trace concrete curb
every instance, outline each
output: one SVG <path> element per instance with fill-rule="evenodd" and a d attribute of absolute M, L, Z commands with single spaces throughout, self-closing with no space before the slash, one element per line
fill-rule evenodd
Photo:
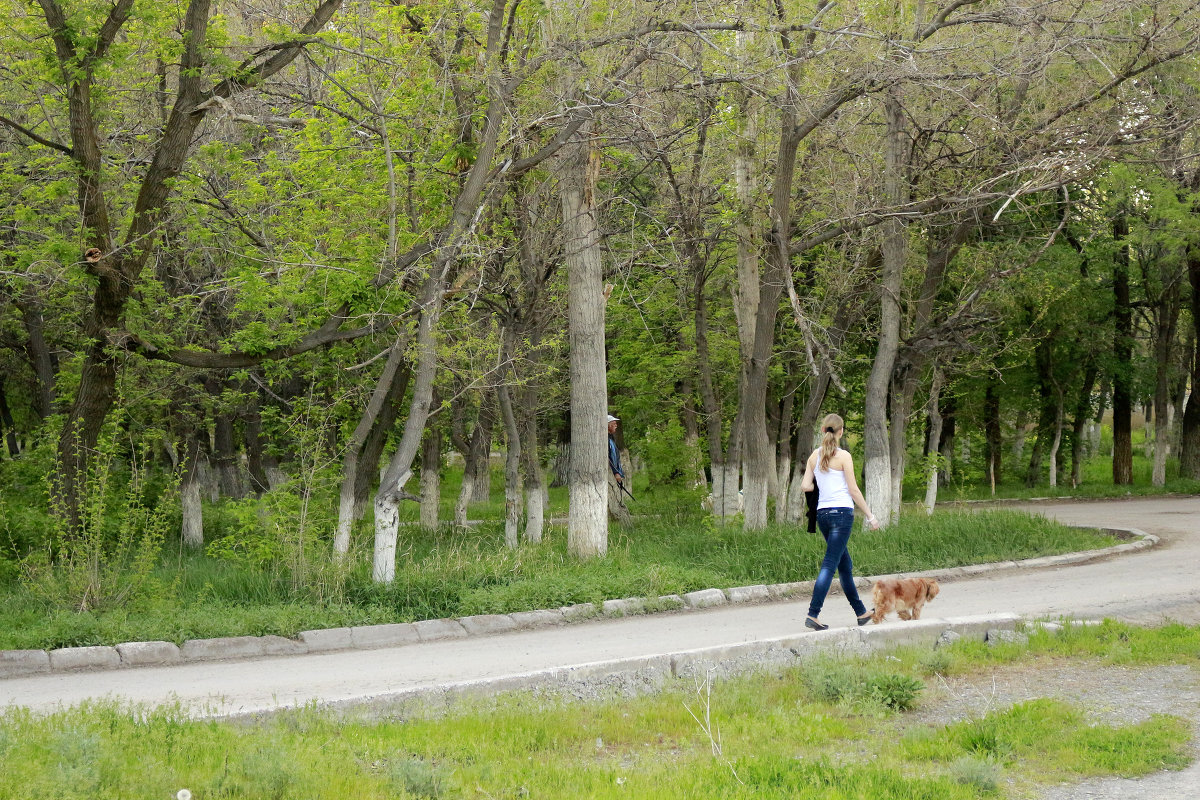
<path fill-rule="evenodd" d="M 60 648 L 53 650 L 0 650 L 0 680 L 50 672 L 71 672 L 219 660 L 227 660 L 397 646 L 421 642 L 494 635 L 511 631 L 580 622 L 599 617 L 615 617 L 670 611 L 681 613 L 722 605 L 786 601 L 811 594 L 813 581 L 707 589 L 653 599 L 629 598 L 606 600 L 599 606 L 589 602 L 556 609 L 379 625 L 304 631 L 292 639 L 276 636 L 249 636 L 188 640 L 180 647 L 168 642 L 133 642 L 109 646 Z M 1137 529 L 1111 527 L 1103 529 L 1132 541 L 1092 551 L 1051 556 L 856 579 L 856 586 L 865 590 L 881 577 L 931 577 L 944 582 L 1007 570 L 1030 568 L 1059 568 L 1150 548 L 1160 543 L 1159 537 Z M 864 634 L 867 639 L 885 641 L 889 634 Z M 865 639 L 855 639 L 851 648 L 864 646 Z M 918 622 L 905 623 L 915 634 Z M 830 594 L 841 592 L 835 581 Z M 805 633 L 802 648 L 810 641 Z M 887 627 L 870 626 L 881 631 Z"/>
<path fill-rule="evenodd" d="M 706 678 L 716 672 L 728 676 L 766 668 L 791 666 L 824 655 L 867 657 L 876 652 L 906 646 L 935 648 L 961 638 L 979 641 L 1007 641 L 1022 634 L 1017 630 L 1027 624 L 1015 613 L 961 617 L 941 618 L 794 634 L 774 639 L 734 643 L 678 652 L 585 663 L 436 686 L 414 688 L 320 704 L 323 708 L 345 711 L 365 711 L 391 719 L 403 718 L 413 714 L 447 711 L 454 703 L 511 692 L 548 691 L 567 696 L 587 696 L 586 687 L 597 683 L 624 693 L 657 691 L 673 680 Z M 287 709 L 233 712 L 225 718 L 258 717 Z"/>

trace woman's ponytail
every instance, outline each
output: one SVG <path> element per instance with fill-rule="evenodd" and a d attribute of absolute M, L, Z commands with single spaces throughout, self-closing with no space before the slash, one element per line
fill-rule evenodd
<path fill-rule="evenodd" d="M 828 471 L 829 462 L 838 449 L 838 432 L 843 429 L 844 421 L 838 414 L 828 414 L 821 423 L 822 431 L 819 460 L 819 468 L 823 471 Z"/>

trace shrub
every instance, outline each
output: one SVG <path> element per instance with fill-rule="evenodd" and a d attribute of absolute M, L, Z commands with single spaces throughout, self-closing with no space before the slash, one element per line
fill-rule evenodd
<path fill-rule="evenodd" d="M 134 599 L 160 593 L 163 587 L 154 578 L 164 536 L 170 524 L 168 489 L 155 497 L 145 486 L 146 471 L 138 462 L 139 455 L 145 462 L 145 452 L 135 454 L 127 466 L 117 459 L 119 447 L 110 433 L 100 440 L 79 490 L 79 526 L 71 526 L 62 510 L 51 517 L 52 531 L 47 545 L 30 553 L 22 561 L 25 586 L 50 607 L 82 611 L 120 608 Z"/>

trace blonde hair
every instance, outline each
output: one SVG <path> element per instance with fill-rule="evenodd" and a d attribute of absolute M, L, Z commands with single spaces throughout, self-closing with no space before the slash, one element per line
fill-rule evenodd
<path fill-rule="evenodd" d="M 829 462 L 838 449 L 838 440 L 837 433 L 844 428 L 844 421 L 839 415 L 831 413 L 825 416 L 821 424 L 822 436 L 820 445 L 819 468 L 823 471 L 828 471 Z"/>

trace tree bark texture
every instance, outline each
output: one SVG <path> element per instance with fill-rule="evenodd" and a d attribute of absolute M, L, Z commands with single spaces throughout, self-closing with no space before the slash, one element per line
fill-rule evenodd
<path fill-rule="evenodd" d="M 867 381 L 864 414 L 864 496 L 882 527 L 891 523 L 893 507 L 887 405 L 889 386 L 899 345 L 900 315 L 899 299 L 902 288 L 903 269 L 908 255 L 907 228 L 900 218 L 891 218 L 882 224 L 882 258 L 880 282 L 880 333 L 875 358 Z M 888 90 L 884 101 L 887 130 L 885 144 L 885 200 L 892 205 L 901 206 L 908 196 L 904 173 L 906 145 L 903 114 L 897 89 Z"/>
<path fill-rule="evenodd" d="M 588 124 L 568 147 L 560 174 L 560 194 L 564 231 L 563 251 L 568 281 L 568 318 L 570 351 L 571 461 L 569 492 L 568 551 L 573 557 L 585 559 L 606 555 L 608 535 L 609 472 L 607 454 L 607 387 L 604 343 L 605 323 L 601 245 L 595 194 L 601 157 L 590 138 L 592 125 Z"/>
<path fill-rule="evenodd" d="M 1181 304 L 1180 287 L 1179 282 L 1172 282 L 1163 292 L 1153 312 L 1154 322 L 1155 388 L 1153 401 L 1154 409 L 1154 441 L 1152 471 L 1152 486 L 1163 487 L 1166 482 L 1166 465 L 1171 438 L 1170 433 L 1170 380 L 1173 366 L 1172 353 Z"/>
<path fill-rule="evenodd" d="M 525 387 L 520 394 L 522 399 L 519 405 L 518 416 L 520 421 L 522 442 L 521 457 L 525 486 L 526 516 L 525 539 L 531 543 L 541 543 L 544 530 L 545 502 L 545 479 L 540 465 L 539 448 L 539 438 L 537 422 L 537 390 L 532 387 Z"/>
<path fill-rule="evenodd" d="M 925 504 L 926 514 L 932 514 L 936 505 L 938 490 L 938 478 L 939 470 L 937 464 L 938 446 L 941 436 L 943 422 L 939 407 L 939 403 L 943 382 L 943 377 L 941 371 L 935 368 L 930 391 L 927 407 L 929 430 L 926 447 L 927 464 Z"/>
<path fill-rule="evenodd" d="M 438 425 L 430 425 L 427 430 L 421 444 L 420 501 L 420 527 L 427 531 L 434 531 L 440 526 L 439 513 L 440 499 L 443 433 Z M 436 397 L 432 404 L 436 406 Z"/>
<path fill-rule="evenodd" d="M 204 456 L 199 438 L 193 435 L 188 437 L 185 443 L 185 450 L 180 489 L 182 518 L 182 526 L 181 535 L 184 546 L 189 549 L 198 550 L 204 546 L 203 515 L 201 499 L 201 462 Z"/>
<path fill-rule="evenodd" d="M 1127 219 L 1122 211 L 1114 219 L 1112 225 L 1113 238 L 1116 244 L 1113 279 L 1115 332 L 1113 349 L 1114 355 L 1113 380 L 1113 480 L 1115 485 L 1131 485 L 1133 481 L 1132 468 L 1132 394 L 1131 389 L 1133 332 L 1129 277 L 1130 259 L 1127 238 L 1129 232 Z"/>
<path fill-rule="evenodd" d="M 505 545 L 511 549 L 517 548 L 520 541 L 520 529 L 523 501 L 523 487 L 521 479 L 521 438 L 517 419 L 512 402 L 512 387 L 508 384 L 509 370 L 504 369 L 496 393 L 506 441 L 505 472 Z M 501 331 L 500 359 L 502 364 L 510 363 L 514 351 L 512 329 L 506 326 Z"/>
<path fill-rule="evenodd" d="M 1085 431 L 1091 416 L 1092 394 L 1098 374 L 1098 370 L 1094 362 L 1090 360 L 1084 370 L 1084 378 L 1077 399 L 1073 417 L 1072 439 L 1071 444 L 1071 488 L 1077 487 L 1081 481 L 1081 469 L 1084 456 L 1084 447 L 1086 436 Z"/>

